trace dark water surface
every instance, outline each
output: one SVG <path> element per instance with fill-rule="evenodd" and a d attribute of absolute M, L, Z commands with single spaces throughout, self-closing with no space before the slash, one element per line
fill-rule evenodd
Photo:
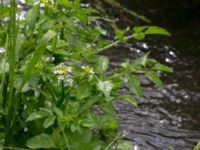
<path fill-rule="evenodd" d="M 126 138 L 132 140 L 135 145 L 133 150 L 168 150 L 172 148 L 175 150 L 192 150 L 200 138 L 200 58 L 200 10 L 200 1 L 178 0 L 165 0 L 161 1 L 155 0 L 120 0 L 119 2 L 126 7 L 142 14 L 151 20 L 153 25 L 157 25 L 165 28 L 172 33 L 172 37 L 169 38 L 157 36 L 146 40 L 141 42 L 131 42 L 124 46 L 120 46 L 112 50 L 107 52 L 111 59 L 113 64 L 117 64 L 126 58 L 135 58 L 142 55 L 149 50 L 151 50 L 151 56 L 163 63 L 174 68 L 175 72 L 174 74 L 161 74 L 162 78 L 164 81 L 164 88 L 154 86 L 148 81 L 144 79 L 143 82 L 144 88 L 144 96 L 138 99 L 138 107 L 134 108 L 128 104 L 118 102 L 116 105 L 119 115 L 120 121 L 120 130 L 125 130 L 130 127 L 130 132 Z M 135 24 L 147 25 L 148 24 L 135 19 L 132 23 L 128 22 L 124 22 L 121 26 L 131 26 Z M 114 10 L 109 10 L 111 16 Z M 124 18 L 129 15 L 124 14 Z M 130 16 L 129 19 L 133 19 Z"/>

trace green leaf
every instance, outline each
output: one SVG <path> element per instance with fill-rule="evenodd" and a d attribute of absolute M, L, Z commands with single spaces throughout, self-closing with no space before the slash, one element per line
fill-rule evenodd
<path fill-rule="evenodd" d="M 46 118 L 43 124 L 43 127 L 46 128 L 47 128 L 53 125 L 55 121 L 56 117 L 54 116 L 48 116 L 50 117 Z"/>
<path fill-rule="evenodd" d="M 9 15 L 10 9 L 12 9 L 8 6 L 4 5 L 3 6 L 1 2 L 0 9 L 0 19 L 5 18 L 3 17 L 8 17 Z"/>
<path fill-rule="evenodd" d="M 112 116 L 116 116 L 116 112 L 115 108 L 112 103 L 103 101 L 101 101 L 100 106 L 100 107 L 103 112 Z"/>
<path fill-rule="evenodd" d="M 154 70 L 165 71 L 166 72 L 173 73 L 173 69 L 165 65 L 159 63 L 155 64 L 152 68 Z"/>
<path fill-rule="evenodd" d="M 109 97 L 111 93 L 111 91 L 113 87 L 113 83 L 110 81 L 98 81 L 98 82 L 97 86 L 99 90 L 103 92 L 106 97 Z"/>
<path fill-rule="evenodd" d="M 39 15 L 39 10 L 40 8 L 38 3 L 37 5 L 33 5 L 35 6 L 27 12 L 25 17 L 27 29 L 26 32 L 29 37 L 33 32 L 36 24 L 37 19 Z"/>
<path fill-rule="evenodd" d="M 59 117 L 62 117 L 63 115 L 62 109 L 61 111 L 58 107 L 53 107 L 53 110 L 55 114 Z"/>
<path fill-rule="evenodd" d="M 56 33 L 50 30 L 43 36 L 43 37 L 38 44 L 37 48 L 36 46 L 36 50 L 33 55 L 33 56 L 27 66 L 24 72 L 24 74 L 23 79 L 17 91 L 17 94 L 19 94 L 19 93 L 22 89 L 24 85 L 30 76 L 34 68 L 38 61 L 40 61 L 41 58 L 45 50 L 45 47 L 50 40 L 56 35 Z"/>
<path fill-rule="evenodd" d="M 88 110 L 98 101 L 99 101 L 100 98 L 97 96 L 93 97 L 92 98 L 92 99 L 87 100 L 87 102 L 81 107 L 79 111 L 81 112 L 79 113 L 85 112 L 83 111 Z"/>
<path fill-rule="evenodd" d="M 95 68 L 98 73 L 102 73 L 106 71 L 107 70 L 109 65 L 109 61 L 108 57 L 104 56 L 100 56 L 98 59 L 98 60 L 97 64 Z"/>
<path fill-rule="evenodd" d="M 50 114 L 46 112 L 41 110 L 42 111 L 37 111 L 30 114 L 26 120 L 27 121 L 31 121 L 43 118 L 49 115 Z"/>
<path fill-rule="evenodd" d="M 130 77 L 128 84 L 129 82 L 129 87 L 130 91 L 137 95 L 138 96 L 142 96 L 143 94 L 141 87 L 141 81 L 139 76 L 133 75 Z"/>
<path fill-rule="evenodd" d="M 89 82 L 85 81 L 81 83 L 80 83 L 76 89 L 76 97 L 81 100 L 91 95 L 91 87 Z"/>
<path fill-rule="evenodd" d="M 9 71 L 9 64 L 4 60 L 6 59 L 2 59 L 0 62 L 0 74 L 3 74 Z"/>
<path fill-rule="evenodd" d="M 155 26 L 152 26 L 148 27 L 147 31 L 146 29 L 144 33 L 147 34 L 157 34 L 171 36 L 171 35 L 168 31 L 163 28 Z"/>
<path fill-rule="evenodd" d="M 127 95 L 122 95 L 118 96 L 118 98 L 124 100 L 128 102 L 134 106 L 137 106 L 137 102 L 134 96 L 133 95 L 129 95 L 125 94 Z"/>
<path fill-rule="evenodd" d="M 28 140 L 26 145 L 27 147 L 32 149 L 45 148 L 53 148 L 57 147 L 55 146 L 53 141 L 51 135 L 45 134 L 43 133 L 39 135 L 33 137 Z"/>
<path fill-rule="evenodd" d="M 119 141 L 119 143 L 117 145 L 117 150 L 132 150 L 133 149 L 132 142 L 125 140 L 121 140 L 123 141 Z"/>
<path fill-rule="evenodd" d="M 140 33 L 144 31 L 144 30 L 148 28 L 148 26 L 135 26 L 133 29 L 133 33 Z"/>
<path fill-rule="evenodd" d="M 142 40 L 145 39 L 145 34 L 143 33 L 135 33 L 132 35 L 134 39 L 138 40 Z"/>
<path fill-rule="evenodd" d="M 111 120 L 108 126 L 109 129 L 117 129 L 118 127 L 118 120 L 116 119 L 112 120 Z"/>
<path fill-rule="evenodd" d="M 148 59 L 150 52 L 151 51 L 148 52 L 143 56 L 139 58 L 134 61 L 136 64 L 139 64 L 143 66 L 144 67 L 146 67 L 147 64 L 149 59 Z M 133 63 L 133 65 L 134 65 L 134 64 Z"/>
<path fill-rule="evenodd" d="M 195 146 L 194 150 L 200 150 L 200 142 Z"/>
<path fill-rule="evenodd" d="M 160 78 L 157 74 L 156 72 L 152 71 L 148 71 L 146 74 L 147 77 L 153 82 L 157 85 L 160 86 L 164 85 L 163 84 Z"/>
<path fill-rule="evenodd" d="M 128 29 L 121 30 L 117 30 L 116 33 L 116 37 L 123 42 L 123 40 L 124 36 L 129 29 L 127 28 Z"/>

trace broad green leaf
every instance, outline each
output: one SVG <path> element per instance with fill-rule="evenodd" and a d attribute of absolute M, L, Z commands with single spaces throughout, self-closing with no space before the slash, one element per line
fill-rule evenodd
<path fill-rule="evenodd" d="M 148 28 L 148 26 L 135 26 L 133 29 L 133 33 L 140 33 L 144 31 L 144 30 Z"/>
<path fill-rule="evenodd" d="M 40 8 L 38 3 L 37 5 L 33 5 L 35 6 L 27 12 L 25 17 L 27 29 L 26 30 L 28 36 L 29 36 L 33 33 L 36 23 L 37 19 L 39 15 L 39 10 Z"/>
<path fill-rule="evenodd" d="M 80 83 L 76 89 L 76 97 L 81 100 L 85 98 L 90 96 L 91 94 L 91 87 L 89 82 L 85 81 L 81 83 Z"/>
<path fill-rule="evenodd" d="M 47 44 L 56 34 L 54 31 L 49 30 L 43 37 L 38 44 L 38 46 L 37 46 L 32 58 L 31 59 L 26 68 L 24 72 L 24 74 L 22 82 L 20 85 L 19 89 L 17 90 L 17 94 L 19 94 L 19 93 L 22 89 L 24 85 L 30 76 L 34 68 L 38 61 L 40 61 L 41 58 L 45 50 L 45 47 Z"/>
<path fill-rule="evenodd" d="M 85 112 L 83 111 L 88 110 L 100 99 L 97 95 L 96 97 L 92 97 L 92 99 L 87 100 L 87 101 L 80 109 L 80 113 Z"/>
<path fill-rule="evenodd" d="M 46 128 L 47 128 L 53 125 L 55 121 L 56 117 L 54 116 L 50 116 L 44 120 L 43 127 Z"/>
<path fill-rule="evenodd" d="M 146 74 L 147 77 L 153 82 L 157 85 L 160 86 L 164 85 L 163 84 L 160 78 L 157 74 L 156 72 L 152 71 L 148 71 Z"/>
<path fill-rule="evenodd" d="M 137 106 L 137 102 L 134 96 L 132 95 L 131 95 L 125 94 L 127 95 L 122 95 L 118 96 L 118 98 L 124 100 L 128 102 L 134 106 Z"/>
<path fill-rule="evenodd" d="M 116 116 L 116 112 L 115 108 L 112 103 L 103 101 L 100 103 L 100 107 L 103 112 L 110 115 L 115 116 Z"/>
<path fill-rule="evenodd" d="M 91 141 L 95 138 L 91 137 L 94 135 L 92 135 L 92 131 L 89 129 L 83 128 L 79 129 L 82 131 L 80 132 L 76 132 L 73 134 L 70 133 L 72 132 L 65 133 L 67 134 L 71 149 L 72 150 L 94 150 L 91 147 L 93 143 L 93 141 Z"/>
<path fill-rule="evenodd" d="M 28 140 L 26 146 L 29 148 L 33 149 L 46 148 L 56 148 L 56 147 L 52 139 L 51 135 L 50 135 L 43 133 L 39 135 L 33 137 Z"/>
<path fill-rule="evenodd" d="M 129 87 L 130 91 L 137 95 L 138 96 L 142 96 L 143 94 L 141 87 L 141 81 L 139 76 L 133 75 L 130 77 L 128 84 L 129 82 Z"/>
<path fill-rule="evenodd" d="M 124 140 L 123 141 L 119 141 L 119 143 L 117 145 L 117 150 L 132 150 L 133 149 L 132 142 Z"/>
<path fill-rule="evenodd" d="M 62 117 L 63 115 L 62 109 L 61 111 L 58 107 L 53 107 L 53 110 L 55 114 L 59 117 Z"/>
<path fill-rule="evenodd" d="M 95 67 L 97 72 L 100 73 L 101 73 L 105 72 L 108 68 L 109 64 L 109 60 L 108 57 L 104 56 L 100 56 L 98 59 L 98 61 L 96 67 Z"/>
<path fill-rule="evenodd" d="M 147 31 L 146 29 L 144 33 L 147 34 L 157 34 L 171 36 L 171 35 L 168 31 L 163 28 L 155 26 L 152 26 L 148 27 Z"/>
<path fill-rule="evenodd" d="M 41 110 L 42 111 L 37 111 L 30 114 L 26 120 L 27 121 L 31 121 L 43 118 L 48 116 L 50 114 L 46 112 Z"/>
<path fill-rule="evenodd" d="M 154 70 L 165 71 L 166 72 L 173 73 L 173 69 L 165 65 L 159 63 L 155 64 L 152 68 Z"/>
<path fill-rule="evenodd" d="M 54 31 L 50 30 L 47 32 L 46 32 L 42 38 L 38 43 L 37 48 L 36 46 L 36 51 L 40 51 L 41 48 L 43 48 L 47 45 L 49 41 L 53 39 L 54 36 L 55 38 L 56 34 Z"/>
<path fill-rule="evenodd" d="M 87 115 L 87 118 L 83 119 L 82 124 L 84 127 L 91 128 L 97 128 L 98 127 L 97 118 L 95 115 L 96 114 L 91 114 L 91 113 Z"/>
<path fill-rule="evenodd" d="M 98 82 L 97 86 L 99 90 L 103 92 L 106 97 L 109 97 L 111 93 L 111 91 L 113 87 L 113 83 L 110 81 L 98 81 Z"/>

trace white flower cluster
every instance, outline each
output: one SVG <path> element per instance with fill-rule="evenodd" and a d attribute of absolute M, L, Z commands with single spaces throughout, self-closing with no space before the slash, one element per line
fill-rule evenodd
<path fill-rule="evenodd" d="M 67 66 L 63 64 L 59 64 L 58 67 L 57 65 L 54 71 L 54 74 L 57 75 L 58 81 L 61 82 L 59 81 L 64 81 L 66 87 L 67 86 L 72 86 L 73 84 L 73 80 L 71 76 L 68 74 L 72 72 L 72 67 Z"/>

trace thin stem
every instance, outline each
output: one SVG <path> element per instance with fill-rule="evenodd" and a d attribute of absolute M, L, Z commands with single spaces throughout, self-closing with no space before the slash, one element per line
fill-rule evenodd
<path fill-rule="evenodd" d="M 127 36 L 122 39 L 123 40 L 118 40 L 102 48 L 98 49 L 99 52 L 101 52 L 113 47 L 117 45 L 123 41 L 127 41 L 133 38 L 133 35 L 129 35 L 131 36 Z"/>
<path fill-rule="evenodd" d="M 119 133 L 118 134 L 111 142 L 104 150 L 108 150 L 114 143 L 114 142 L 118 140 L 122 135 L 123 134 Z"/>

